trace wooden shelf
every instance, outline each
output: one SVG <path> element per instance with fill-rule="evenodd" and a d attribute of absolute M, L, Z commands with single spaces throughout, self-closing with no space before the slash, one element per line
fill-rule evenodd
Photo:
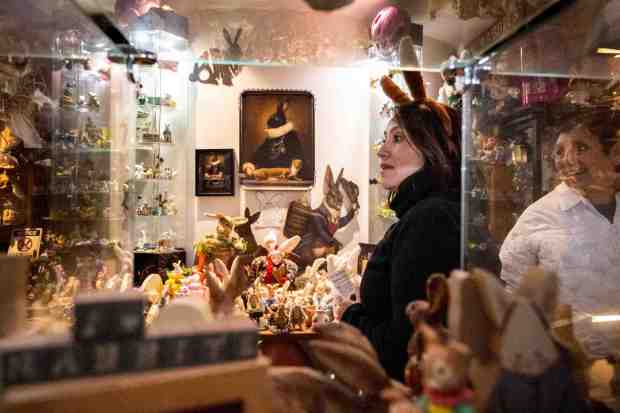
<path fill-rule="evenodd" d="M 267 371 L 269 364 L 263 357 L 248 361 L 224 363 L 219 365 L 186 368 L 144 373 L 117 375 L 44 384 L 19 386 L 7 389 L 0 398 L 0 410 L 4 413 L 17 413 L 36 412 L 59 413 L 85 412 L 94 413 L 136 413 L 163 412 L 168 413 L 192 411 L 197 413 L 201 411 L 208 412 L 213 407 L 229 405 L 239 405 L 237 409 L 229 407 L 225 411 L 236 411 L 246 413 L 270 412 L 271 408 L 270 402 L 271 398 Z"/>

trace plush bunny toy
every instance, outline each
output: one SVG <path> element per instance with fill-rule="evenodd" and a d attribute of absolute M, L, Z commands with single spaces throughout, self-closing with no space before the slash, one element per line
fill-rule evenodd
<path fill-rule="evenodd" d="M 298 267 L 294 262 L 285 257 L 296 247 L 300 240 L 300 236 L 295 236 L 286 240 L 278 245 L 276 232 L 271 231 L 264 239 L 261 244 L 267 251 L 267 255 L 258 257 L 252 261 L 249 277 L 253 283 L 258 278 L 262 284 L 277 284 L 282 285 L 287 281 L 293 282 L 297 275 Z"/>

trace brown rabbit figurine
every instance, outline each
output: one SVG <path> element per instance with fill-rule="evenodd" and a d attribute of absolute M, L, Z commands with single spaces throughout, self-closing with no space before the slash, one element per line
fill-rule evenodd
<path fill-rule="evenodd" d="M 410 358 L 405 368 L 405 382 L 412 390 L 414 395 L 418 395 L 422 393 L 422 380 L 421 361 L 424 350 L 424 341 L 419 328 L 423 323 L 443 332 L 444 328 L 441 323 L 446 319 L 446 315 L 449 301 L 448 286 L 446 277 L 442 274 L 437 273 L 431 275 L 427 281 L 426 286 L 426 293 L 428 301 L 419 300 L 411 302 L 406 309 L 406 313 L 414 329 L 414 333 L 411 338 L 408 344 L 408 353 Z"/>
<path fill-rule="evenodd" d="M 470 358 L 470 353 L 465 345 L 449 338 L 445 332 L 435 330 L 424 323 L 418 326 L 424 340 L 425 350 L 421 365 L 424 394 L 418 401 L 421 413 L 443 412 L 448 413 L 471 413 L 475 411 L 472 406 L 473 392 L 467 387 Z"/>

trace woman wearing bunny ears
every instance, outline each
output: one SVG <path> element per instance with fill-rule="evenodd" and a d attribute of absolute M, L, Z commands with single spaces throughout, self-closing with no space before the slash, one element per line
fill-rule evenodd
<path fill-rule="evenodd" d="M 425 299 L 425 284 L 430 275 L 437 272 L 448 274 L 460 265 L 460 161 L 461 125 L 459 113 L 452 109 L 426 97 L 420 72 L 402 72 L 414 98 L 409 97 L 387 76 L 380 81 L 384 91 L 396 105 L 395 113 L 387 125 L 383 142 L 378 153 L 383 187 L 391 192 L 390 205 L 400 219 L 387 232 L 376 248 L 363 275 L 360 290 L 361 302 L 349 305 L 344 311 L 341 320 L 357 327 L 372 343 L 383 366 L 391 377 L 402 380 L 407 359 L 407 343 L 412 334 L 412 327 L 405 313 L 406 306 L 411 301 Z"/>

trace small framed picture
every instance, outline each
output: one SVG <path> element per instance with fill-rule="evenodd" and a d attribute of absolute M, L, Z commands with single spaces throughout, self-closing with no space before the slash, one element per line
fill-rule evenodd
<path fill-rule="evenodd" d="M 196 196 L 234 196 L 235 187 L 234 170 L 234 153 L 233 149 L 196 149 L 196 163 L 195 190 Z"/>

